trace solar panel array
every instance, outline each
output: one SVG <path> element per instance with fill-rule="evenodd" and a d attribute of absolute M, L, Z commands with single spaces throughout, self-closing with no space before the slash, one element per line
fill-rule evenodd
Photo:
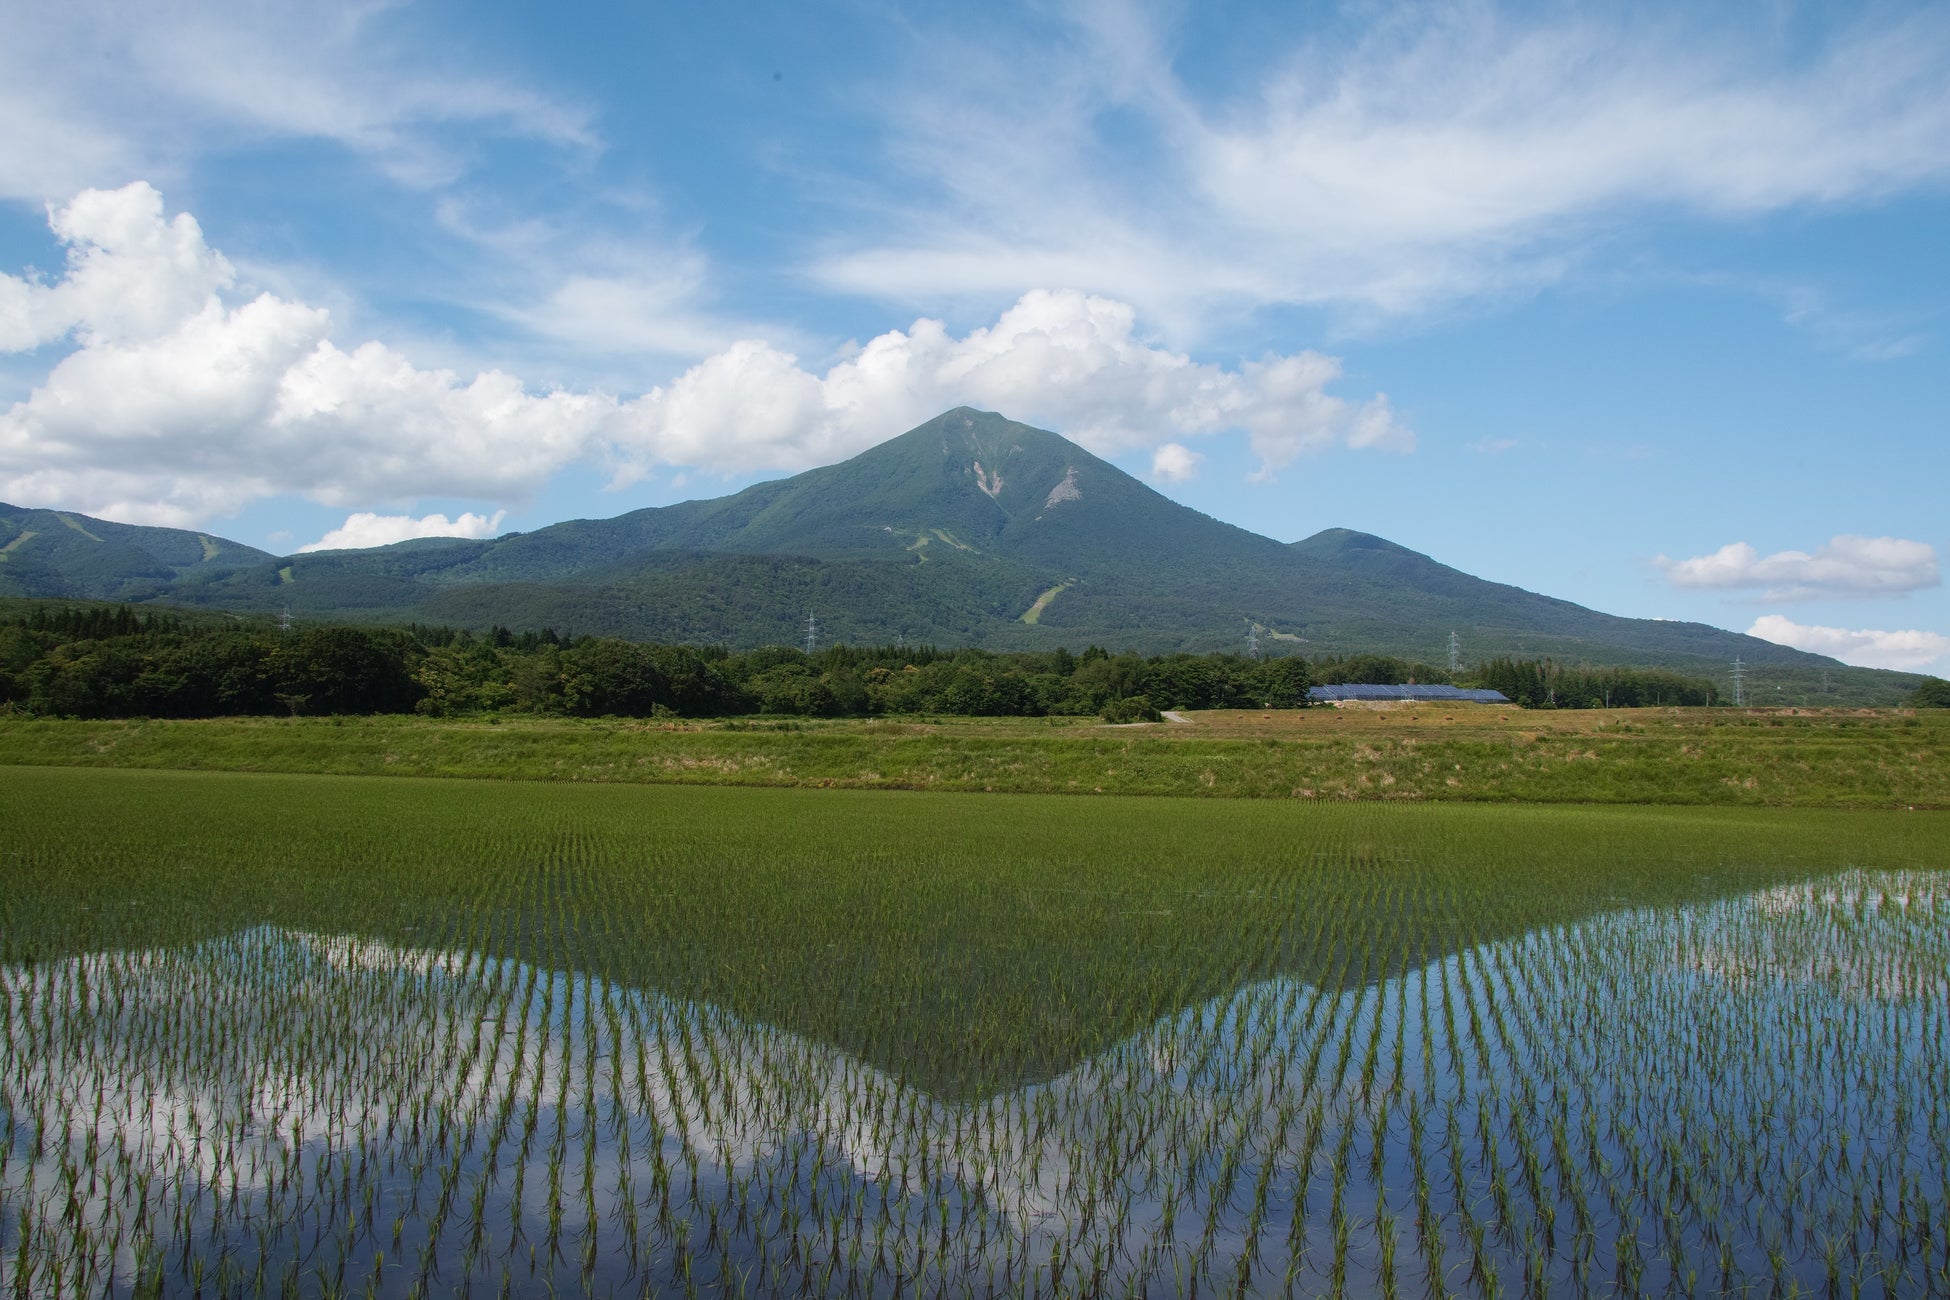
<path fill-rule="evenodd" d="M 1484 689 L 1470 689 L 1444 685 L 1335 684 L 1315 686 L 1309 690 L 1309 700 L 1317 702 L 1358 701 L 1413 701 L 1509 704 L 1511 700 L 1499 691 Z"/>

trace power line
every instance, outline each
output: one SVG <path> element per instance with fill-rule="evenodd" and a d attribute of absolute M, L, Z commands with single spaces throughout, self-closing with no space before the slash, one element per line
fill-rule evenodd
<path fill-rule="evenodd" d="M 1458 634 L 1452 630 L 1449 639 L 1449 668 L 1452 673 L 1460 671 L 1460 644 Z"/>
<path fill-rule="evenodd" d="M 1745 679 L 1746 671 L 1741 659 L 1737 655 L 1733 664 L 1732 675 L 1735 707 L 1744 707 L 1745 699 Z"/>
<path fill-rule="evenodd" d="M 817 646 L 818 624 L 813 612 L 809 610 L 807 624 L 805 652 L 808 657 L 814 655 Z"/>

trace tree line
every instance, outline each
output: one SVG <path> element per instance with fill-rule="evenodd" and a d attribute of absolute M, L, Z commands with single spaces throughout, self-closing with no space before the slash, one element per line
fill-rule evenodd
<path fill-rule="evenodd" d="M 1100 715 L 1116 722 L 1156 719 L 1161 709 L 1303 708 L 1313 682 L 1440 682 L 1492 686 L 1529 708 L 1714 703 L 1712 686 L 1661 670 L 1563 668 L 1549 663 L 1498 661 L 1461 675 L 1385 656 L 1256 659 L 1230 654 L 1144 656 L 1103 650 L 1002 653 L 928 646 L 830 646 L 813 653 L 779 646 L 743 651 L 496 629 L 483 635 L 453 628 L 304 625 L 285 631 L 260 623 L 143 613 L 124 607 L 40 607 L 0 622 L 0 710 L 29 715 L 92 718 L 401 713 L 433 715 L 712 716 L 759 714 L 824 717 L 911 714 L 990 716 Z"/>
<path fill-rule="evenodd" d="M 1712 682 L 1660 668 L 1562 665 L 1550 659 L 1532 660 L 1495 659 L 1457 672 L 1380 655 L 1359 654 L 1338 658 L 1316 658 L 1311 665 L 1316 682 L 1380 684 L 1442 684 L 1497 690 L 1522 707 L 1536 709 L 1589 709 L 1671 706 L 1702 707 L 1720 704 L 1720 694 Z"/>
<path fill-rule="evenodd" d="M 1703 707 L 1720 703 L 1718 690 L 1712 683 L 1664 669 L 1612 667 L 1571 667 L 1544 661 L 1518 661 L 1497 658 L 1477 669 L 1475 684 L 1499 691 L 1522 707 L 1586 709 L 1667 706 Z"/>
<path fill-rule="evenodd" d="M 0 709 L 37 716 L 116 717 L 417 713 L 440 716 L 522 713 L 580 716 L 723 716 L 758 713 L 810 716 L 937 713 L 987 716 L 1104 715 L 1126 720 L 1155 719 L 1160 708 L 1301 707 L 1312 680 L 1302 658 L 1255 660 L 1229 655 L 1145 657 L 1102 650 L 1005 653 L 923 646 L 829 647 L 810 655 L 791 646 L 742 651 L 495 629 L 488 634 L 416 625 L 398 629 L 316 624 L 283 631 L 265 625 L 142 614 L 125 609 L 41 609 L 0 623 Z"/>

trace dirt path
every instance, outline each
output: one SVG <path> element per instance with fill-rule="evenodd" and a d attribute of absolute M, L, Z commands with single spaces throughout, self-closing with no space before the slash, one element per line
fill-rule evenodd
<path fill-rule="evenodd" d="M 1163 711 L 1161 715 L 1163 719 L 1172 724 L 1185 725 L 1191 725 L 1193 721 L 1178 711 Z"/>

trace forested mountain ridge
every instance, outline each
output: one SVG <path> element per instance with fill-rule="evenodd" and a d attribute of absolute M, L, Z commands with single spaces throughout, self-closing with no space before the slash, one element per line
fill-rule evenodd
<path fill-rule="evenodd" d="M 185 530 L 122 524 L 62 511 L 19 507 L 0 502 L 0 596 L 35 596 L 146 602 L 163 596 L 181 600 L 208 578 L 272 561 L 271 554 L 212 534 Z"/>
<path fill-rule="evenodd" d="M 115 525 L 43 511 L 54 528 L 123 542 L 130 572 L 67 577 L 58 560 L 81 554 L 73 546 L 39 561 L 71 584 L 67 590 L 0 587 L 0 593 L 96 595 L 243 611 L 292 610 L 301 617 L 513 627 L 739 647 L 801 642 L 811 614 L 822 642 L 924 642 L 1020 651 L 1096 645 L 1152 653 L 1241 649 L 1255 624 L 1265 651 L 1313 655 L 1373 652 L 1444 664 L 1452 630 L 1468 663 L 1503 656 L 1576 663 L 1663 665 L 1718 677 L 1735 656 L 1796 678 L 1847 671 L 1833 661 L 1706 625 L 1621 618 L 1467 574 L 1378 537 L 1337 527 L 1285 545 L 1180 505 L 1057 434 L 960 407 L 847 460 L 721 497 L 560 524 L 490 540 L 429 540 L 373 549 L 278 557 L 198 534 Z M 6 565 L 35 554 L 38 537 L 13 548 Z"/>

